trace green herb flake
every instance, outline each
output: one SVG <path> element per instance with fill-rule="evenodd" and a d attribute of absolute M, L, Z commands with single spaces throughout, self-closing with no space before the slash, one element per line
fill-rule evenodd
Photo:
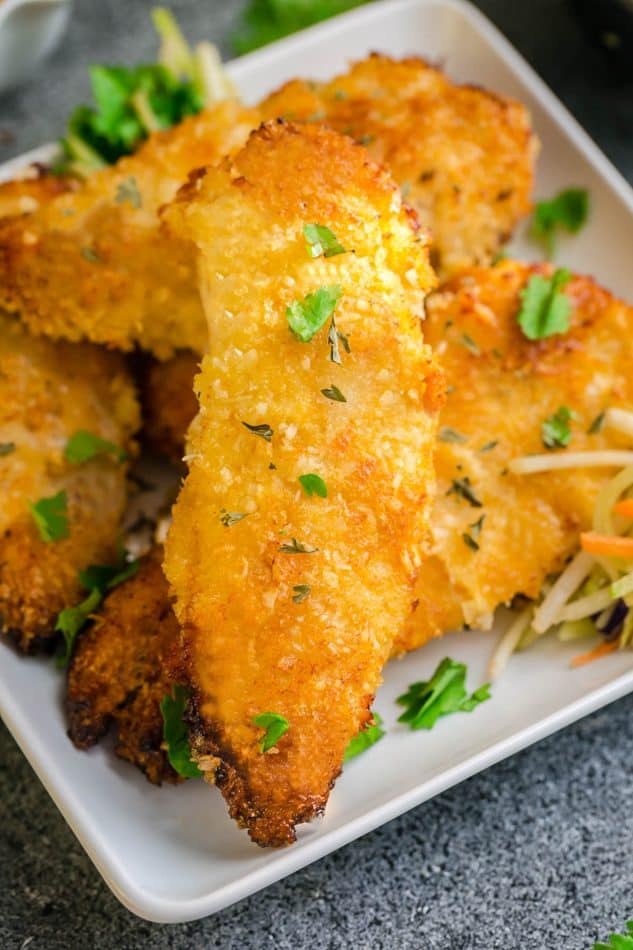
<path fill-rule="evenodd" d="M 115 199 L 116 204 L 121 204 L 128 202 L 136 209 L 142 208 L 142 201 L 135 177 L 131 176 L 118 183 Z"/>
<path fill-rule="evenodd" d="M 310 473 L 297 477 L 308 497 L 315 495 L 326 499 L 328 494 L 325 482 L 319 475 L 312 473 Z"/>
<path fill-rule="evenodd" d="M 87 261 L 91 263 L 101 263 L 101 258 L 96 251 L 92 248 L 88 246 L 82 247 L 80 252 L 82 257 Z"/>
<path fill-rule="evenodd" d="M 259 748 L 262 753 L 266 752 L 278 743 L 281 738 L 289 729 L 289 723 L 286 718 L 277 713 L 271 712 L 265 712 L 254 717 L 253 723 L 260 728 L 266 731 L 259 743 Z"/>
<path fill-rule="evenodd" d="M 571 440 L 572 435 L 570 426 L 570 422 L 574 415 L 570 409 L 565 406 L 561 406 L 558 410 L 546 419 L 541 426 L 541 436 L 543 444 L 547 449 L 552 450 L 566 447 Z"/>
<path fill-rule="evenodd" d="M 447 443 L 462 444 L 468 441 L 468 437 L 464 435 L 452 428 L 444 425 L 440 430 L 438 435 L 438 439 L 443 442 Z"/>
<path fill-rule="evenodd" d="M 557 230 L 562 229 L 572 234 L 578 233 L 587 221 L 589 213 L 589 195 L 586 189 L 570 188 L 562 191 L 552 199 L 538 202 L 535 209 L 532 227 L 532 236 L 545 245 L 548 257 L 552 257 L 555 251 L 555 236 Z"/>
<path fill-rule="evenodd" d="M 470 712 L 483 702 L 490 698 L 490 684 L 484 684 L 469 696 L 465 687 L 467 669 L 465 664 L 457 662 L 447 657 L 441 661 L 430 680 L 412 683 L 406 692 L 397 698 L 396 702 L 406 708 L 397 721 L 406 723 L 414 730 L 432 728 L 440 717 L 459 711 Z"/>
<path fill-rule="evenodd" d="M 65 649 L 63 654 L 59 657 L 57 662 L 59 667 L 66 667 L 72 656 L 76 640 L 79 634 L 100 604 L 102 600 L 102 592 L 95 587 L 79 605 L 63 609 L 58 615 L 55 626 L 55 630 L 61 632 L 64 639 Z"/>
<path fill-rule="evenodd" d="M 69 537 L 69 525 L 67 513 L 68 505 L 67 492 L 62 490 L 55 495 L 39 499 L 36 503 L 29 503 L 29 508 L 42 540 L 47 543 L 56 542 Z"/>
<path fill-rule="evenodd" d="M 555 271 L 550 279 L 538 274 L 532 276 L 520 294 L 521 300 L 521 307 L 518 314 L 518 322 L 525 336 L 530 340 L 543 339 L 553 335 L 566 333 L 569 328 L 569 318 L 573 303 L 562 291 L 571 279 L 571 274 L 565 267 Z"/>
<path fill-rule="evenodd" d="M 246 422 L 242 421 L 243 426 L 252 433 L 262 438 L 267 442 L 271 442 L 274 432 L 274 430 L 267 424 L 252 425 Z"/>
<path fill-rule="evenodd" d="M 372 712 L 372 722 L 363 729 L 350 741 L 344 754 L 343 762 L 346 763 L 359 755 L 375 744 L 385 736 L 385 731 L 382 727 L 383 721 L 378 713 Z"/>
<path fill-rule="evenodd" d="M 311 548 L 296 540 L 296 538 L 292 538 L 292 542 L 289 544 L 284 544 L 279 547 L 279 552 L 287 554 L 312 554 L 319 551 L 318 547 Z"/>
<path fill-rule="evenodd" d="M 341 365 L 342 361 L 340 352 L 339 343 L 340 342 L 345 352 L 350 355 L 351 348 L 347 337 L 340 331 L 337 328 L 334 315 L 333 314 L 328 333 L 328 343 L 330 347 L 330 353 L 329 358 L 331 362 Z"/>
<path fill-rule="evenodd" d="M 0 457 L 7 456 L 12 453 L 16 450 L 16 444 L 13 442 L 0 442 Z"/>
<path fill-rule="evenodd" d="M 97 590 L 103 595 L 133 577 L 138 573 L 140 563 L 138 559 L 128 561 L 124 555 L 118 565 L 111 565 L 91 564 L 79 573 L 79 579 L 83 587 L 90 591 Z"/>
<path fill-rule="evenodd" d="M 491 440 L 483 445 L 478 451 L 481 454 L 491 451 L 499 444 L 498 440 Z"/>
<path fill-rule="evenodd" d="M 341 285 L 330 285 L 321 287 L 313 293 L 309 294 L 301 301 L 293 301 L 286 309 L 286 317 L 291 331 L 298 340 L 303 343 L 309 343 L 316 333 L 333 314 L 342 293 Z"/>
<path fill-rule="evenodd" d="M 482 503 L 476 495 L 474 491 L 469 476 L 452 480 L 451 486 L 446 493 L 448 495 L 454 494 L 466 500 L 473 507 L 482 507 Z"/>
<path fill-rule="evenodd" d="M 594 420 L 591 423 L 587 431 L 588 434 L 599 434 L 602 430 L 604 426 L 605 419 L 606 413 L 606 409 L 596 416 Z"/>
<path fill-rule="evenodd" d="M 468 531 L 462 534 L 462 538 L 464 542 L 469 548 L 475 552 L 479 551 L 479 539 L 483 525 L 483 523 L 486 515 L 482 514 L 478 521 L 470 525 Z"/>
<path fill-rule="evenodd" d="M 222 509 L 221 512 L 220 520 L 223 526 L 227 527 L 231 527 L 247 517 L 249 513 L 231 512 Z"/>
<path fill-rule="evenodd" d="M 163 736 L 167 751 L 168 759 L 173 769 L 181 776 L 185 778 L 192 778 L 201 777 L 203 773 L 192 759 L 187 726 L 183 718 L 185 709 L 189 696 L 187 689 L 180 685 L 176 685 L 173 691 L 173 696 L 166 695 L 159 705 L 163 720 Z"/>
<path fill-rule="evenodd" d="M 481 351 L 478 345 L 471 336 L 467 333 L 463 333 L 460 338 L 459 342 L 475 355 L 477 356 L 481 355 Z"/>
<path fill-rule="evenodd" d="M 618 934 L 612 933 L 608 939 L 608 943 L 597 942 L 593 946 L 593 950 L 633 950 L 633 920 L 626 921 L 627 934 Z"/>
<path fill-rule="evenodd" d="M 114 455 L 120 463 L 127 459 L 127 453 L 112 442 L 101 438 L 93 433 L 85 430 L 79 430 L 71 436 L 67 443 L 64 452 L 65 459 L 74 464 L 81 464 L 103 455 Z"/>
<path fill-rule="evenodd" d="M 341 254 L 347 251 L 340 243 L 331 230 L 327 226 L 316 224 L 306 224 L 303 229 L 303 233 L 306 241 L 306 245 L 309 256 L 313 258 L 323 257 L 327 258 Z"/>
<path fill-rule="evenodd" d="M 310 585 L 302 584 L 293 586 L 293 595 L 292 599 L 294 603 L 299 604 L 305 601 L 311 593 L 311 589 Z"/>
<path fill-rule="evenodd" d="M 348 402 L 346 398 L 342 393 L 333 383 L 331 386 L 327 388 L 322 389 L 321 392 L 325 397 L 333 401 L 344 403 Z"/>

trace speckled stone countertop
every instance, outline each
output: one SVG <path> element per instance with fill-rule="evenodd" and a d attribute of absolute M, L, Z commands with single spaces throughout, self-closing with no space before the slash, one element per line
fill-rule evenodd
<path fill-rule="evenodd" d="M 286 880 L 206 920 L 178 926 L 156 926 L 135 918 L 112 897 L 4 727 L 0 725 L 0 950 L 107 950 L 232 948 L 290 950 L 329 948 L 414 948 L 418 950 L 585 950 L 633 915 L 633 696 L 622 700 L 474 778 Z M 633 181 L 633 86 L 618 81 L 584 38 L 564 0 L 480 0 L 478 5 L 522 51 L 629 179 Z M 96 61 L 132 62 L 152 58 L 156 44 L 148 25 L 153 0 L 76 0 L 71 27 L 61 48 L 29 85 L 0 100 L 0 161 L 57 136 L 71 107 L 89 98 L 86 65 Z M 190 35 L 208 36 L 222 46 L 243 4 L 226 0 L 171 0 L 170 5 Z"/>

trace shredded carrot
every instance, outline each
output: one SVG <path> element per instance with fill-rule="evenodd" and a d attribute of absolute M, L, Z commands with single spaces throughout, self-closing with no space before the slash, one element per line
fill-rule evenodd
<path fill-rule="evenodd" d="M 593 532 L 587 532 L 580 535 L 581 546 L 582 550 L 592 554 L 616 557 L 626 559 L 633 559 L 633 538 L 598 534 Z"/>
<path fill-rule="evenodd" d="M 570 661 L 571 667 L 575 668 L 583 666 L 615 651 L 618 647 L 618 640 L 603 642 L 591 650 L 585 653 L 577 655 Z"/>
<path fill-rule="evenodd" d="M 620 501 L 615 504 L 613 510 L 615 513 L 625 517 L 633 519 L 633 498 L 628 498 Z"/>

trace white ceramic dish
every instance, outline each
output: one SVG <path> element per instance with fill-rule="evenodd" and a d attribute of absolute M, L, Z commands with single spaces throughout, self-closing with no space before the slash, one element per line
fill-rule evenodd
<path fill-rule="evenodd" d="M 3 0 L 0 4 L 0 94 L 26 79 L 33 71 L 52 51 L 58 43 L 66 28 L 71 10 L 71 0 Z"/>
<path fill-rule="evenodd" d="M 33 767 L 114 893 L 136 914 L 160 922 L 179 922 L 210 914 L 300 868 L 497 761 L 633 690 L 633 653 L 621 653 L 572 672 L 567 663 L 577 648 L 549 640 L 514 658 L 489 701 L 471 714 L 447 717 L 429 733 L 413 733 L 397 725 L 394 698 L 414 679 L 425 678 L 445 654 L 467 662 L 472 687 L 483 682 L 493 637 L 472 632 L 452 635 L 388 667 L 375 706 L 386 722 L 387 738 L 346 767 L 331 797 L 325 818 L 301 829 L 297 845 L 279 852 L 260 852 L 229 820 L 219 794 L 195 781 L 178 788 L 156 789 L 101 747 L 88 754 L 77 752 L 66 738 L 61 703 L 62 683 L 49 661 L 21 659 L 8 648 L 2 648 L 0 675 L 0 711 Z M 344 68 L 346 61 L 377 49 L 397 56 L 416 52 L 442 63 L 454 78 L 473 81 L 518 97 L 530 106 L 543 147 L 537 192 L 546 195 L 571 184 L 589 187 L 594 205 L 589 227 L 561 248 L 561 260 L 578 270 L 597 273 L 605 284 L 624 296 L 633 297 L 630 252 L 633 241 L 633 193 L 621 177 L 510 45 L 474 8 L 457 0 L 392 0 L 363 8 L 231 64 L 230 72 L 247 99 L 255 99 L 293 75 L 326 77 Z M 519 242 L 518 251 L 536 253 Z"/>

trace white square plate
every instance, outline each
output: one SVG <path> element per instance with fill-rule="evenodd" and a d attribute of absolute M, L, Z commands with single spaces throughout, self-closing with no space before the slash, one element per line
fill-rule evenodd
<path fill-rule="evenodd" d="M 297 845 L 279 852 L 260 851 L 229 820 L 220 794 L 196 781 L 177 788 L 155 789 L 126 764 L 117 761 L 106 746 L 86 754 L 76 751 L 66 737 L 60 678 L 50 661 L 21 659 L 10 649 L 2 648 L 0 675 L 0 713 L 78 838 L 115 894 L 135 914 L 160 922 L 181 922 L 213 913 L 317 859 L 497 761 L 633 690 L 633 653 L 617 653 L 572 673 L 568 664 L 577 647 L 550 640 L 514 657 L 501 681 L 494 685 L 492 700 L 472 713 L 442 719 L 431 733 L 413 733 L 397 724 L 396 696 L 413 680 L 427 677 L 445 654 L 468 663 L 470 687 L 483 683 L 493 637 L 475 632 L 455 634 L 389 666 L 375 705 L 385 721 L 389 734 L 380 744 L 347 765 L 331 797 L 325 818 L 301 828 Z M 626 183 L 512 47 L 475 8 L 459 0 L 390 0 L 360 9 L 234 62 L 229 70 L 246 99 L 255 100 L 293 75 L 328 77 L 345 68 L 347 61 L 377 50 L 397 56 L 416 53 L 443 64 L 450 76 L 514 95 L 530 107 L 543 148 L 536 193 L 549 196 L 562 186 L 577 185 L 589 188 L 593 205 L 590 224 L 580 236 L 561 244 L 561 261 L 581 272 L 594 272 L 607 287 L 632 298 L 630 255 L 633 239 L 633 194 Z M 6 177 L 26 162 L 24 157 L 0 170 Z M 514 248 L 526 257 L 539 252 L 518 241 Z"/>

